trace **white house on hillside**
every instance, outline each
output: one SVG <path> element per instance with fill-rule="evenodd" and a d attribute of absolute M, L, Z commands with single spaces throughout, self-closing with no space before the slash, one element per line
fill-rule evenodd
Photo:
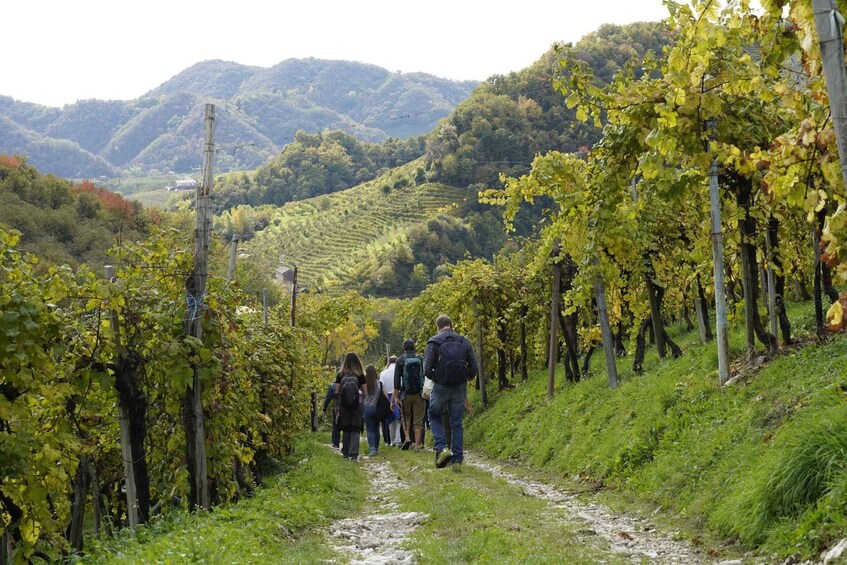
<path fill-rule="evenodd" d="M 197 188 L 199 186 L 199 182 L 194 179 L 189 177 L 185 177 L 176 181 L 176 190 L 189 190 Z"/>

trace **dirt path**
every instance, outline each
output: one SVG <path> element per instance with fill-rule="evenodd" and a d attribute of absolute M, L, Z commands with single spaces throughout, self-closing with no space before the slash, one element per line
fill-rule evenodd
<path fill-rule="evenodd" d="M 465 453 L 465 463 L 491 475 L 502 478 L 528 495 L 547 501 L 551 506 L 562 509 L 577 522 L 584 524 L 577 531 L 577 542 L 588 543 L 599 538 L 607 543 L 611 551 L 632 561 L 679 565 L 740 565 L 742 561 L 730 560 L 722 561 L 708 555 L 703 550 L 684 541 L 673 539 L 673 534 L 658 532 L 648 519 L 613 512 L 601 505 L 580 500 L 576 494 L 560 490 L 555 486 L 512 474 L 497 463 L 473 454 Z M 327 535 L 333 547 L 353 564 L 411 564 L 417 561 L 414 552 L 400 547 L 415 529 L 427 519 L 429 515 L 418 512 L 401 512 L 396 497 L 396 490 L 409 488 L 410 484 L 399 477 L 389 462 L 378 458 L 362 461 L 371 483 L 364 514 L 357 517 L 341 520 L 331 525 Z"/>
<path fill-rule="evenodd" d="M 342 520 L 335 523 L 330 527 L 328 537 L 336 550 L 351 557 L 350 564 L 411 564 L 416 562 L 414 553 L 400 547 L 402 543 L 419 524 L 427 518 L 426 514 L 414 512 L 401 512 L 394 496 L 394 490 L 409 486 L 400 479 L 387 462 L 371 459 L 362 462 L 371 481 L 370 492 L 366 504 L 366 515 Z"/>
<path fill-rule="evenodd" d="M 499 477 L 522 489 L 525 494 L 546 500 L 551 504 L 561 507 L 586 523 L 586 527 L 579 532 L 586 537 L 598 535 L 608 542 L 613 552 L 631 557 L 635 561 L 647 560 L 658 563 L 679 564 L 691 564 L 722 563 L 726 565 L 740 563 L 740 561 L 728 561 L 720 562 L 703 554 L 702 550 L 681 541 L 675 540 L 657 531 L 648 520 L 614 513 L 600 505 L 583 503 L 573 494 L 560 491 L 554 486 L 518 477 L 506 471 L 496 463 L 465 453 L 466 463 Z"/>

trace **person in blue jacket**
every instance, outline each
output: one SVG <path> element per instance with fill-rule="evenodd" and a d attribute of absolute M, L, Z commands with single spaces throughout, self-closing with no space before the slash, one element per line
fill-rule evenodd
<path fill-rule="evenodd" d="M 331 440 L 333 448 L 339 448 L 340 444 L 340 430 L 338 424 L 338 417 L 337 394 L 334 382 L 329 385 L 323 404 L 323 413 L 326 414 L 330 403 L 333 403 L 332 410 L 332 423 Z"/>

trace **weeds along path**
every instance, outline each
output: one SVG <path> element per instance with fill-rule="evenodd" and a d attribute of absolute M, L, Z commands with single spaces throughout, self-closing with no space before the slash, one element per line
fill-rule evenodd
<path fill-rule="evenodd" d="M 365 459 L 362 463 L 370 480 L 370 493 L 367 499 L 366 506 L 370 513 L 360 516 L 341 520 L 331 525 L 328 534 L 331 543 L 336 550 L 350 558 L 349 564 L 410 564 L 416 562 L 413 552 L 401 548 L 402 543 L 414 529 L 426 519 L 428 515 L 417 512 L 400 512 L 394 493 L 396 489 L 408 486 L 394 473 L 388 462 L 371 459 Z"/>
<path fill-rule="evenodd" d="M 581 502 L 576 495 L 558 490 L 555 486 L 516 476 L 506 471 L 499 465 L 474 454 L 466 454 L 466 463 L 499 477 L 520 488 L 527 495 L 542 499 L 557 507 L 562 508 L 587 523 L 587 527 L 578 531 L 583 536 L 599 536 L 607 541 L 612 551 L 638 562 L 645 560 L 655 563 L 682 564 L 722 563 L 703 554 L 702 550 L 662 534 L 653 528 L 647 520 L 615 513 L 600 505 Z M 726 560 L 727 564 L 736 562 Z"/>

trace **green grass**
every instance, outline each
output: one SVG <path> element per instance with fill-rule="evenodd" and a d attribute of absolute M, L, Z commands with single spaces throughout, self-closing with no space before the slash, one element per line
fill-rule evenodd
<path fill-rule="evenodd" d="M 659 361 L 653 351 L 647 359 L 643 376 L 632 375 L 630 358 L 618 360 L 623 384 L 613 391 L 607 385 L 602 355 L 596 355 L 592 376 L 574 385 L 559 384 L 553 400 L 546 400 L 546 371 L 539 371 L 512 391 L 498 395 L 494 406 L 470 419 L 466 443 L 495 457 L 514 460 L 557 477 L 575 478 L 593 487 L 606 486 L 604 499 L 615 508 L 666 509 L 669 520 L 684 526 L 689 537 L 705 544 L 720 538 L 738 543 L 742 548 L 812 557 L 847 534 L 847 394 L 847 339 L 837 335 L 827 343 L 787 349 L 758 372 L 727 388 L 718 386 L 715 344 L 700 345 L 695 333 L 675 336 L 686 352 L 680 359 Z M 812 308 L 794 305 L 789 312 L 795 327 L 807 332 Z M 742 354 L 743 336 L 735 329 L 729 342 L 733 356 Z"/>
<path fill-rule="evenodd" d="M 190 191 L 174 192 L 169 192 L 163 189 L 155 189 L 153 190 L 144 190 L 132 193 L 126 198 L 139 201 L 144 207 L 157 207 L 163 209 L 167 209 L 171 203 L 183 199 L 188 199 L 194 197 L 194 192 Z"/>
<path fill-rule="evenodd" d="M 382 449 L 380 457 L 388 460 L 399 478 L 408 483 L 407 487 L 397 490 L 397 494 L 402 510 L 426 513 L 428 517 L 406 543 L 406 547 L 415 551 L 419 564 L 483 563 L 618 563 L 629 562 L 621 556 L 610 554 L 604 542 L 595 536 L 587 537 L 578 531 L 586 526 L 572 521 L 565 511 L 540 499 L 525 495 L 520 489 L 499 478 L 465 464 L 461 474 L 455 474 L 449 469 L 434 469 L 432 451 L 416 452 Z"/>
<path fill-rule="evenodd" d="M 81 559 L 85 563 L 308 563 L 343 562 L 355 556 L 336 554 L 325 536 L 325 526 L 341 518 L 381 511 L 365 502 L 371 487 L 364 464 L 347 461 L 317 442 L 327 439 L 319 435 L 302 441 L 286 472 L 274 476 L 250 499 L 206 513 L 175 512 L 133 532 L 123 531 L 116 538 L 96 540 L 89 549 L 92 553 Z M 423 523 L 402 545 L 414 551 L 420 564 L 477 563 L 629 563 L 624 557 L 610 554 L 606 543 L 599 537 L 582 531 L 586 527 L 560 508 L 526 494 L 506 481 L 465 464 L 462 474 L 434 468 L 431 450 L 420 453 L 383 448 L 379 457 L 392 465 L 392 475 L 374 479 L 382 483 L 398 478 L 407 485 L 394 491 L 401 510 L 428 514 Z"/>
<path fill-rule="evenodd" d="M 154 563 L 171 564 L 194 563 L 289 563 L 320 562 L 337 557 L 324 538 L 321 528 L 338 519 L 353 515 L 361 509 L 367 492 L 360 486 L 368 481 L 361 467 L 340 457 L 318 443 L 318 438 L 310 437 L 300 442 L 294 455 L 285 463 L 291 467 L 286 471 L 268 478 L 252 497 L 229 506 L 202 513 L 174 512 L 132 532 L 125 530 L 114 538 L 94 540 L 87 549 L 92 553 L 83 559 L 83 563 Z"/>
<path fill-rule="evenodd" d="M 105 181 L 95 181 L 95 184 L 103 185 L 111 191 L 120 193 L 126 196 L 141 192 L 159 190 L 163 190 L 167 185 L 175 186 L 177 179 L 193 175 L 181 174 L 176 175 L 134 176 L 121 177 L 109 179 Z"/>

